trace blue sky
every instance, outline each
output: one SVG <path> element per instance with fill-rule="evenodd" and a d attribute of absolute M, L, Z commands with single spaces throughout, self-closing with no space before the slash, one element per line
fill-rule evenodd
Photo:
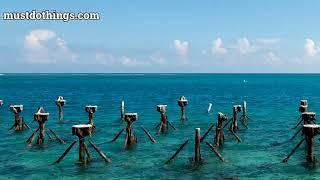
<path fill-rule="evenodd" d="M 276 0 L 262 1 L 246 0 L 238 1 L 230 0 L 216 1 L 212 0 L 194 1 L 171 0 L 151 1 L 144 0 L 130 1 L 61 1 L 41 2 L 32 1 L 0 1 L 1 15 L 5 12 L 38 10 L 36 11 L 53 10 L 61 12 L 99 12 L 101 20 L 97 21 L 8 21 L 0 20 L 0 72 L 106 72 L 196 72 L 231 73 L 280 72 L 319 72 L 320 58 L 320 10 L 320 1 L 302 1 Z"/>

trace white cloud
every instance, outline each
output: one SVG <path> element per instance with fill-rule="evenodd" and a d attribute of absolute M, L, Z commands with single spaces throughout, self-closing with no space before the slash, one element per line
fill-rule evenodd
<path fill-rule="evenodd" d="M 245 54 L 251 53 L 256 51 L 256 48 L 252 46 L 248 39 L 246 38 L 239 38 L 237 42 L 238 42 L 238 47 L 240 54 L 244 55 Z"/>
<path fill-rule="evenodd" d="M 222 42 L 221 38 L 217 38 L 213 43 L 211 50 L 212 54 L 223 54 L 227 53 L 227 50 L 226 49 L 222 47 Z"/>
<path fill-rule="evenodd" d="M 78 56 L 70 51 L 67 45 L 66 41 L 59 37 L 57 37 L 56 33 L 52 31 L 44 29 L 36 29 L 27 34 L 24 41 L 25 51 L 26 49 L 26 54 L 25 54 L 27 62 L 32 63 L 39 63 L 41 64 L 46 63 L 44 64 L 56 63 L 59 61 L 68 61 L 75 62 L 78 57 Z"/>
<path fill-rule="evenodd" d="M 153 53 L 149 58 L 155 63 L 160 64 L 164 65 L 162 64 L 167 64 L 167 63 L 166 59 L 162 56 L 161 56 L 160 52 L 155 52 L 157 53 Z"/>
<path fill-rule="evenodd" d="M 95 63 L 98 64 L 106 65 L 110 65 L 114 64 L 115 60 L 114 56 L 112 54 L 108 53 L 101 52 L 97 52 L 95 55 Z"/>
<path fill-rule="evenodd" d="M 128 67 L 142 67 L 149 66 L 150 64 L 150 63 L 143 61 L 139 61 L 135 59 L 130 58 L 126 56 L 123 56 L 121 60 L 121 64 Z"/>
<path fill-rule="evenodd" d="M 188 52 L 189 44 L 187 41 L 174 40 L 174 44 L 176 51 L 177 54 L 181 56 L 186 56 Z"/>
<path fill-rule="evenodd" d="M 306 53 L 306 55 L 310 56 L 314 56 L 318 54 L 320 50 L 320 48 L 317 46 L 316 46 L 315 42 L 311 39 L 307 38 L 305 44 L 304 48 Z"/>

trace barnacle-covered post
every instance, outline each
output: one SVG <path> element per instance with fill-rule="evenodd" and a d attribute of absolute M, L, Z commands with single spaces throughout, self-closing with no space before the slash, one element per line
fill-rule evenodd
<path fill-rule="evenodd" d="M 79 125 L 73 125 L 72 128 L 72 135 L 76 135 L 78 137 L 79 141 L 79 163 L 85 163 L 87 162 L 85 158 L 85 148 L 86 150 L 85 143 L 85 137 L 91 135 L 92 129 L 92 125 L 90 124 L 81 124 Z"/>
<path fill-rule="evenodd" d="M 79 158 L 78 162 L 81 164 L 86 164 L 88 160 L 89 162 L 91 158 L 91 156 L 89 150 L 85 144 L 85 138 L 86 136 L 90 136 L 92 131 L 93 126 L 90 124 L 79 124 L 77 125 L 73 125 L 72 128 L 72 135 L 76 135 L 78 137 L 79 141 Z M 105 161 L 110 163 L 111 161 L 93 142 L 89 140 L 90 145 L 95 149 L 95 150 Z M 60 162 L 67 154 L 72 148 L 76 142 L 75 140 L 65 151 L 54 164 L 56 164 Z M 87 155 L 87 160 L 86 158 Z"/>
<path fill-rule="evenodd" d="M 220 146 L 223 145 L 225 137 L 224 135 L 224 131 L 223 122 L 226 121 L 227 121 L 227 116 L 220 112 L 219 111 L 217 118 L 216 134 L 214 140 L 214 142 L 216 146 Z"/>
<path fill-rule="evenodd" d="M 126 128 L 126 132 L 125 145 L 127 147 L 129 146 L 137 143 L 137 139 L 133 132 L 133 124 L 138 118 L 138 114 L 136 113 L 125 113 L 124 117 L 127 124 Z"/>
<path fill-rule="evenodd" d="M 27 142 L 29 146 L 32 146 L 33 141 L 38 131 L 39 131 L 39 135 L 37 140 L 37 144 L 40 145 L 44 144 L 45 138 L 45 133 L 47 134 L 50 140 L 54 140 L 51 136 L 51 135 L 57 139 L 61 144 L 65 144 L 64 140 L 59 137 L 53 130 L 49 128 L 49 131 L 46 131 L 45 128 L 45 123 L 49 118 L 49 113 L 46 112 L 43 107 L 40 107 L 36 113 L 34 115 L 34 120 L 38 122 L 39 126 L 32 134 L 28 139 L 26 142 Z"/>
<path fill-rule="evenodd" d="M 241 105 L 234 105 L 233 108 L 233 116 L 231 124 L 230 129 L 232 132 L 236 132 L 238 130 L 238 126 L 237 117 L 238 113 L 241 112 Z"/>
<path fill-rule="evenodd" d="M 157 111 L 160 112 L 160 123 L 159 132 L 166 132 L 168 129 L 168 123 L 167 119 L 166 110 L 167 105 L 157 105 Z"/>
<path fill-rule="evenodd" d="M 15 128 L 16 131 L 21 131 L 27 129 L 29 129 L 28 125 L 24 122 L 24 120 L 22 116 L 20 116 L 20 114 L 23 110 L 23 105 L 10 105 L 10 109 L 14 114 L 15 121 L 13 126 L 9 129 L 11 129 Z"/>
<path fill-rule="evenodd" d="M 183 96 L 182 95 L 178 101 L 178 105 L 180 106 L 181 110 L 181 123 L 183 124 L 186 119 L 185 108 L 188 104 L 188 100 Z"/>
<path fill-rule="evenodd" d="M 64 100 L 62 96 L 59 96 L 57 100 L 55 100 L 55 104 L 58 106 L 59 116 L 59 121 L 62 122 L 63 120 L 63 111 L 62 107 L 65 105 L 66 101 L 67 100 Z"/>
<path fill-rule="evenodd" d="M 95 130 L 94 121 L 94 114 L 97 110 L 97 107 L 99 106 L 93 105 L 87 105 L 86 107 L 85 105 L 85 110 L 88 114 L 88 120 L 89 118 L 88 124 L 91 124 Z"/>
<path fill-rule="evenodd" d="M 200 132 L 200 128 L 196 128 L 195 131 L 195 151 L 194 162 L 201 162 L 202 160 L 200 148 L 200 139 L 201 137 Z"/>
<path fill-rule="evenodd" d="M 307 153 L 306 158 L 307 162 L 315 162 L 316 160 L 315 156 L 314 155 L 314 150 L 315 140 L 314 138 L 316 134 L 316 132 L 319 128 L 320 126 L 315 124 L 307 124 L 303 126 L 305 135 L 306 143 L 306 147 Z"/>
<path fill-rule="evenodd" d="M 124 101 L 121 101 L 120 112 L 120 120 L 123 121 L 124 121 L 124 117 L 125 107 L 124 108 L 125 104 L 124 106 Z"/>
<path fill-rule="evenodd" d="M 41 145 L 42 144 L 44 143 L 45 133 L 45 123 L 49 118 L 49 113 L 46 113 L 44 109 L 42 108 L 44 107 L 40 107 L 36 113 L 34 115 L 34 120 L 38 122 L 39 126 L 39 135 L 37 140 L 37 144 Z"/>

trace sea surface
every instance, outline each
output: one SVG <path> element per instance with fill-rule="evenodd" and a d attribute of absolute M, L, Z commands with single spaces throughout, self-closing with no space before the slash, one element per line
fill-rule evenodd
<path fill-rule="evenodd" d="M 306 163 L 304 144 L 300 147 L 286 164 L 281 162 L 302 137 L 298 136 L 295 140 L 289 141 L 295 132 L 292 128 L 297 124 L 299 115 L 298 108 L 301 99 L 308 99 L 309 111 L 320 112 L 320 74 L 5 74 L 0 76 L 0 99 L 4 100 L 4 104 L 0 109 L 0 179 L 159 179 L 304 179 L 320 179 L 320 168 L 318 164 L 312 166 Z M 219 150 L 227 162 L 221 162 L 205 143 L 201 143 L 201 151 L 204 162 L 200 165 L 193 165 L 188 159 L 194 155 L 194 140 L 195 128 L 201 128 L 202 136 L 212 123 L 216 123 L 218 111 L 232 116 L 232 105 L 241 104 L 244 99 L 247 103 L 248 119 L 249 130 L 239 124 L 239 135 L 244 142 L 240 143 L 225 129 L 226 139 L 224 147 Z M 89 149 L 94 158 L 91 163 L 84 166 L 76 163 L 78 158 L 78 143 L 74 147 L 60 164 L 52 165 L 67 148 L 78 137 L 72 136 L 71 129 L 72 124 L 87 123 L 89 118 L 83 107 L 89 105 L 98 105 L 98 110 L 95 114 L 94 120 L 97 130 L 90 139 L 113 161 L 109 164 L 104 162 L 102 158 L 86 142 Z M 41 147 L 34 145 L 28 148 L 26 141 L 38 124 L 33 119 L 33 115 L 41 105 L 51 115 L 45 126 L 52 129 L 68 143 L 62 145 L 55 141 L 51 141 L 46 137 L 45 145 Z M 136 146 L 128 150 L 124 148 L 124 133 L 113 143 L 105 143 L 113 138 L 121 129 L 125 127 L 125 123 L 120 123 L 120 106 L 121 100 L 125 100 L 125 112 L 138 112 L 139 118 L 134 124 L 134 132 L 138 138 L 138 142 Z M 8 131 L 15 119 L 9 109 L 10 104 L 24 104 L 22 115 L 31 129 L 21 132 Z M 168 118 L 177 130 L 170 129 L 168 134 L 158 134 L 155 127 L 159 122 L 160 115 L 156 110 L 156 104 L 167 104 L 167 112 Z M 180 120 L 180 109 L 176 101 L 183 95 L 189 100 L 189 104 L 186 108 L 187 120 L 182 127 Z M 57 107 L 54 102 L 58 96 L 63 96 L 67 102 L 64 108 L 64 122 L 59 124 Z M 173 162 L 168 165 L 164 163 L 170 158 L 183 142 L 189 138 L 189 143 Z M 139 127 L 142 124 L 156 139 L 157 143 L 153 144 Z M 315 153 L 318 159 L 320 158 L 318 136 L 316 140 Z M 206 141 L 213 143 L 214 130 L 207 136 Z M 206 113 L 209 103 L 213 104 L 211 113 Z"/>

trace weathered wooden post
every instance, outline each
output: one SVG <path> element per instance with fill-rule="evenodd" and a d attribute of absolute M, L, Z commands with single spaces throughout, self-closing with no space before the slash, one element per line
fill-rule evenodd
<path fill-rule="evenodd" d="M 233 108 L 233 116 L 230 128 L 231 131 L 232 129 L 232 132 L 237 132 L 238 128 L 238 124 L 237 119 L 238 112 L 241 112 L 241 105 L 234 105 Z"/>
<path fill-rule="evenodd" d="M 157 105 L 157 111 L 160 112 L 160 121 L 161 119 L 160 123 L 159 132 L 166 132 L 168 129 L 168 123 L 167 119 L 166 110 L 167 105 Z"/>
<path fill-rule="evenodd" d="M 197 164 L 202 162 L 202 159 L 200 147 L 201 139 L 202 139 L 200 133 L 200 128 L 196 128 L 195 131 L 195 140 L 194 153 L 194 157 L 189 158 L 189 160 L 193 163 Z M 173 155 L 173 156 L 170 157 L 169 160 L 166 161 L 165 164 L 171 163 L 183 149 L 183 148 L 188 144 L 189 140 L 186 140 Z M 206 142 L 206 143 L 209 147 L 216 155 L 221 161 L 224 161 L 224 159 L 221 154 L 217 151 L 215 147 L 213 147 L 210 143 Z"/>
<path fill-rule="evenodd" d="M 84 142 L 85 142 L 85 137 L 91 135 L 92 129 L 92 125 L 90 124 L 81 124 L 77 125 L 73 125 L 72 128 L 72 135 L 76 135 L 78 137 L 79 141 L 79 163 L 81 163 L 85 164 L 87 162 L 85 158 L 85 149 L 87 149 L 87 148 Z"/>
<path fill-rule="evenodd" d="M 125 129 L 126 131 L 126 136 L 124 144 L 126 148 L 130 147 L 132 145 L 137 143 L 137 137 L 134 135 L 133 130 L 133 124 L 137 119 L 138 121 L 138 113 L 125 113 L 124 116 L 124 118 L 127 124 L 126 128 L 119 131 L 115 137 L 110 141 L 108 141 L 108 143 L 115 142 L 122 133 Z M 145 129 L 141 124 L 140 127 L 148 137 L 149 138 L 151 142 L 156 143 L 156 141 L 148 131 L 149 130 Z"/>
<path fill-rule="evenodd" d="M 124 101 L 121 101 L 120 112 L 120 120 L 123 121 L 124 121 L 124 112 L 125 111 L 124 107 L 125 109 L 124 105 Z"/>
<path fill-rule="evenodd" d="M 224 132 L 223 122 L 226 121 L 227 121 L 227 116 L 220 112 L 218 114 L 217 121 L 216 134 L 214 140 L 214 142 L 216 146 L 220 146 L 223 145 L 225 139 Z"/>
<path fill-rule="evenodd" d="M 188 100 L 183 96 L 182 95 L 178 101 L 178 105 L 180 106 L 181 110 L 181 123 L 183 124 L 186 119 L 185 108 L 188 104 Z"/>
<path fill-rule="evenodd" d="M 315 124 L 306 124 L 302 127 L 304 127 L 304 131 L 306 142 L 306 147 L 307 153 L 306 158 L 307 162 L 315 162 L 316 160 L 316 159 L 314 155 L 314 148 L 315 142 L 314 138 L 316 134 L 316 132 L 320 127 L 319 125 Z"/>
<path fill-rule="evenodd" d="M 93 105 L 87 105 L 86 107 L 85 105 L 85 110 L 88 114 L 88 120 L 89 118 L 88 124 L 90 124 L 94 127 L 92 128 L 95 129 L 94 120 L 94 114 L 97 110 L 97 106 L 96 105 L 92 106 Z"/>
<path fill-rule="evenodd" d="M 37 144 L 39 144 L 40 145 L 44 143 L 45 131 L 45 123 L 49 118 L 49 113 L 46 113 L 44 109 L 42 108 L 44 107 L 40 107 L 36 113 L 34 115 L 34 121 L 35 119 L 38 123 L 39 125 L 39 135 L 37 140 Z"/>
<path fill-rule="evenodd" d="M 62 122 L 63 120 L 63 112 L 62 107 L 65 105 L 66 101 L 67 100 L 64 100 L 62 96 L 59 96 L 57 100 L 56 99 L 55 103 L 58 107 L 59 115 L 59 121 Z"/>
<path fill-rule="evenodd" d="M 195 151 L 194 162 L 196 162 L 197 163 L 202 161 L 201 153 L 200 148 L 200 139 L 201 137 L 200 132 L 200 128 L 196 128 L 195 131 Z"/>
<path fill-rule="evenodd" d="M 79 158 L 78 162 L 81 164 L 86 164 L 89 160 L 90 162 L 91 156 L 89 150 L 85 144 L 85 138 L 86 136 L 90 136 L 92 131 L 93 126 L 90 124 L 80 124 L 76 125 L 73 125 L 72 128 L 72 135 L 76 135 L 78 137 L 79 141 Z M 97 152 L 105 161 L 106 162 L 110 163 L 111 161 L 93 142 L 89 140 L 90 145 L 94 148 Z M 54 164 L 56 164 L 60 162 L 64 158 L 74 145 L 76 142 L 75 140 L 59 158 Z M 87 155 L 87 160 L 86 158 Z"/>
<path fill-rule="evenodd" d="M 207 111 L 207 113 L 210 113 L 211 112 L 212 104 L 213 103 L 209 103 Z"/>
<path fill-rule="evenodd" d="M 39 131 L 39 135 L 37 140 L 37 144 L 40 145 L 44 144 L 45 138 L 45 134 L 46 132 L 48 136 L 50 138 L 48 139 L 55 140 L 50 136 L 50 132 L 61 144 L 65 144 L 64 140 L 59 137 L 53 130 L 49 129 L 49 132 L 47 132 L 45 130 L 45 123 L 49 118 L 49 113 L 45 112 L 44 108 L 42 107 L 41 107 L 37 109 L 39 110 L 34 114 L 34 120 L 38 122 L 39 126 L 28 139 L 26 142 L 31 146 L 37 132 Z"/>
<path fill-rule="evenodd" d="M 289 154 L 283 161 L 283 162 L 287 162 L 289 159 L 295 152 L 300 146 L 303 142 L 305 139 L 306 145 L 306 158 L 307 162 L 312 162 L 313 164 L 316 160 L 314 154 L 314 143 L 315 145 L 314 136 L 316 136 L 320 131 L 320 125 L 317 125 L 315 122 L 316 117 L 315 119 L 316 114 L 313 112 L 303 112 L 301 116 L 302 120 L 304 124 L 303 127 L 300 128 L 290 140 L 293 140 L 297 135 L 300 131 L 302 131 L 302 135 L 304 135 L 304 138 L 300 140 L 300 141 L 293 149 Z"/>
<path fill-rule="evenodd" d="M 29 129 L 29 126 L 25 123 L 23 118 L 24 117 L 20 116 L 20 114 L 23 110 L 23 105 L 10 105 L 10 109 L 14 114 L 15 122 L 11 128 L 10 129 L 16 128 L 14 129 L 17 131 L 21 131 L 27 129 Z"/>
<path fill-rule="evenodd" d="M 136 113 L 125 113 L 125 121 L 127 122 L 126 131 L 125 146 L 128 147 L 131 145 L 135 144 L 137 143 L 137 139 L 133 132 L 133 124 L 138 118 L 138 114 Z"/>
<path fill-rule="evenodd" d="M 246 101 L 243 101 L 242 108 L 242 112 L 243 112 L 241 117 L 240 118 L 241 121 L 244 127 L 248 129 L 247 125 L 247 121 L 248 117 L 247 114 L 247 110 Z"/>

